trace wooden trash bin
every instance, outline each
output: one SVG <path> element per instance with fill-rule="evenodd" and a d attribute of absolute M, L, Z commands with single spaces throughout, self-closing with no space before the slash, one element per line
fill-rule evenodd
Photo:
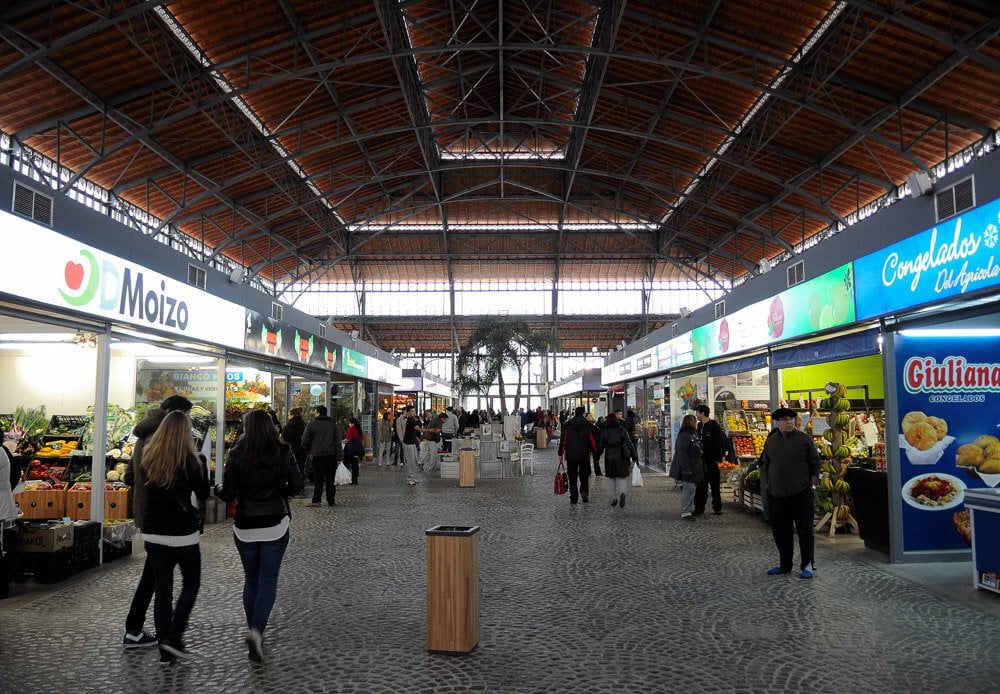
<path fill-rule="evenodd" d="M 544 428 L 540 427 L 535 429 L 536 435 L 536 449 L 546 449 L 548 442 L 548 437 L 547 430 Z"/>
<path fill-rule="evenodd" d="M 439 525 L 425 531 L 427 542 L 427 652 L 469 653 L 479 644 L 479 527 Z"/>
<path fill-rule="evenodd" d="M 475 487 L 476 459 L 476 454 L 474 449 L 461 449 L 459 452 L 459 487 Z"/>

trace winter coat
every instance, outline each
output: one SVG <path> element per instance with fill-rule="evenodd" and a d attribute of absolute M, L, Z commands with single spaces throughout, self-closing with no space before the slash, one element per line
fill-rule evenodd
<path fill-rule="evenodd" d="M 302 443 L 302 437 L 305 431 L 306 425 L 302 417 L 290 417 L 282 433 L 283 438 L 289 445 L 293 453 L 298 457 L 305 456 L 305 450 Z"/>
<path fill-rule="evenodd" d="M 11 469 L 14 465 L 13 458 L 7 449 L 0 444 L 0 465 L 0 525 L 4 521 L 14 520 L 17 516 L 18 510 L 13 497 L 12 490 L 10 485 Z M 0 588 L 4 588 L 4 584 Z"/>
<path fill-rule="evenodd" d="M 329 416 L 318 416 L 307 425 L 302 440 L 303 446 L 311 456 L 332 456 L 339 461 L 342 456 L 342 445 L 336 425 Z"/>
<path fill-rule="evenodd" d="M 700 437 L 703 454 L 704 463 L 718 463 L 724 458 L 725 437 L 719 423 L 715 420 L 709 419 L 708 421 L 698 424 L 698 433 Z"/>
<path fill-rule="evenodd" d="M 705 469 L 703 464 L 701 443 L 697 433 L 689 430 L 682 430 L 679 434 L 675 445 L 675 449 L 669 472 L 670 476 L 679 481 L 699 483 L 705 480 Z"/>
<path fill-rule="evenodd" d="M 592 434 L 591 424 L 582 416 L 575 416 L 563 424 L 559 450 L 559 455 L 573 462 L 587 462 L 591 454 L 597 447 L 596 441 Z"/>
<path fill-rule="evenodd" d="M 130 463 L 126 469 L 124 482 L 131 488 L 127 499 L 132 506 L 131 515 L 138 529 L 143 530 L 143 521 L 145 513 L 146 495 L 145 475 L 141 467 L 142 454 L 146 441 L 154 434 L 165 417 L 167 412 L 159 408 L 154 408 L 147 411 L 145 417 L 133 428 L 133 433 L 137 438 L 134 444 L 132 457 Z"/>
<path fill-rule="evenodd" d="M 607 477 L 628 477 L 631 472 L 630 461 L 638 461 L 638 456 L 626 430 L 620 426 L 606 426 L 601 433 L 595 458 L 599 458 L 603 453 L 605 467 L 604 472 Z"/>
<path fill-rule="evenodd" d="M 345 460 L 348 456 L 360 459 L 364 457 L 365 451 L 363 436 L 359 428 L 352 423 L 348 428 L 345 438 L 346 443 L 344 448 Z"/>
<path fill-rule="evenodd" d="M 142 532 L 155 535 L 184 536 L 203 529 L 199 510 L 190 503 L 192 492 L 198 499 L 206 499 L 209 494 L 209 485 L 205 463 L 195 456 L 190 454 L 184 466 L 178 473 L 169 489 L 145 483 L 146 495 L 142 520 Z"/>
<path fill-rule="evenodd" d="M 275 460 L 264 461 L 257 455 L 240 455 L 243 442 L 239 440 L 227 456 L 222 486 L 218 490 L 218 497 L 227 503 L 238 499 L 235 522 L 237 528 L 251 528 L 270 527 L 279 523 L 283 517 L 290 514 L 287 498 L 298 494 L 304 486 L 296 464 L 288 447 L 282 446 Z"/>

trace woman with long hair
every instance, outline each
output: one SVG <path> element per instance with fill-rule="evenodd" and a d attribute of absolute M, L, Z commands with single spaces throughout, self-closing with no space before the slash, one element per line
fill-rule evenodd
<path fill-rule="evenodd" d="M 349 425 L 345 436 L 344 453 L 344 461 L 351 474 L 351 484 L 354 485 L 358 484 L 360 461 L 364 456 L 364 448 L 363 434 L 359 420 L 355 417 L 351 417 L 348 421 Z"/>
<path fill-rule="evenodd" d="M 222 485 L 217 490 L 217 495 L 225 502 L 238 501 L 234 526 L 234 539 L 244 570 L 243 603 L 248 629 L 245 639 L 250 661 L 263 663 L 262 637 L 276 598 L 277 581 L 283 557 L 288 545 L 290 509 L 288 498 L 301 492 L 303 484 L 295 459 L 289 446 L 281 441 L 270 417 L 265 412 L 253 410 L 243 416 L 243 433 L 227 455 Z"/>
<path fill-rule="evenodd" d="M 638 456 L 628 434 L 614 414 L 608 414 L 605 426 L 601 431 L 595 458 L 599 458 L 603 453 L 605 465 L 604 472 L 609 481 L 612 494 L 611 506 L 615 507 L 624 508 L 625 502 L 625 493 L 633 462 L 638 462 Z"/>
<path fill-rule="evenodd" d="M 681 516 L 683 520 L 690 521 L 695 520 L 694 509 L 694 500 L 697 484 L 705 480 L 705 470 L 702 457 L 702 450 L 700 438 L 697 431 L 697 420 L 694 415 L 688 414 L 683 417 L 676 443 L 669 474 L 681 483 Z"/>
<path fill-rule="evenodd" d="M 200 586 L 201 561 L 199 544 L 202 527 L 200 514 L 191 501 L 192 493 L 200 499 L 208 498 L 209 486 L 204 460 L 198 457 L 194 444 L 190 417 L 184 412 L 174 411 L 166 414 L 156 431 L 144 445 L 141 463 L 146 489 L 146 499 L 142 525 L 144 545 L 154 578 L 154 616 L 161 663 L 170 664 L 187 655 L 182 638 Z M 182 586 L 176 605 L 172 605 L 174 568 L 180 566 Z"/>

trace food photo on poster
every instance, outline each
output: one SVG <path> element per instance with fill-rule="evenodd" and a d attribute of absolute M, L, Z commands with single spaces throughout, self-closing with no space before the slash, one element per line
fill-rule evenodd
<path fill-rule="evenodd" d="M 969 333 L 942 331 L 902 331 L 895 339 L 898 391 L 900 480 L 899 501 L 902 506 L 904 551 L 963 550 L 971 545 L 969 511 L 963 507 L 966 490 L 1000 485 L 1000 332 Z"/>

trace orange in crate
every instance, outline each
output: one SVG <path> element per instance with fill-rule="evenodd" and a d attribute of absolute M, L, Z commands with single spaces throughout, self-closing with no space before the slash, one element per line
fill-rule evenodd
<path fill-rule="evenodd" d="M 30 491 L 24 491 L 14 495 L 14 499 L 23 513 L 22 518 L 27 519 L 43 519 L 62 518 L 65 514 L 66 494 L 65 490 L 34 490 Z"/>

